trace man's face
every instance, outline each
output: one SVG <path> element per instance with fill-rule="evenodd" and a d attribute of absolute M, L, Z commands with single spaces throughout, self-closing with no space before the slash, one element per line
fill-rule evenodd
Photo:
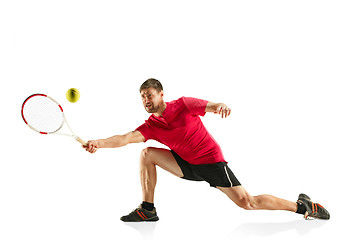
<path fill-rule="evenodd" d="M 142 101 L 145 109 L 148 113 L 154 113 L 158 112 L 160 105 L 160 104 L 163 100 L 163 91 L 158 92 L 158 91 L 153 88 L 147 88 L 140 91 Z"/>

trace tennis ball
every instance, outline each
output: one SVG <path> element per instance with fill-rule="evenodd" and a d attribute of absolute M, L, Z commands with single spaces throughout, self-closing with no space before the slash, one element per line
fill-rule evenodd
<path fill-rule="evenodd" d="M 75 88 L 72 88 L 68 89 L 68 90 L 66 94 L 66 97 L 69 102 L 74 103 L 78 101 L 80 97 L 80 92 Z"/>

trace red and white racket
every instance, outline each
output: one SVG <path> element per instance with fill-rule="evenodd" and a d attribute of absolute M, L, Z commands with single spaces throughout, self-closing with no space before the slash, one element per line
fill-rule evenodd
<path fill-rule="evenodd" d="M 86 147 L 87 143 L 75 134 L 74 133 L 66 120 L 62 107 L 52 98 L 44 94 L 33 94 L 27 98 L 24 102 L 22 106 L 21 114 L 24 121 L 30 128 L 37 132 L 41 134 L 58 134 L 72 137 Z M 67 126 L 71 133 L 60 133 L 59 131 L 64 125 L 65 122 Z"/>

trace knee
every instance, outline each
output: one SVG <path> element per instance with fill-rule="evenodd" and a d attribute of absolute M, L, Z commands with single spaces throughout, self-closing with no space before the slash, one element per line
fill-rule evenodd
<path fill-rule="evenodd" d="M 256 209 L 256 205 L 255 201 L 250 197 L 246 196 L 244 197 L 240 197 L 236 199 L 235 203 L 240 207 L 246 210 L 252 210 Z"/>
<path fill-rule="evenodd" d="M 152 157 L 151 159 L 151 154 L 153 150 L 153 148 L 152 147 L 148 147 L 144 149 L 143 149 L 140 156 L 140 161 L 141 163 L 145 163 L 151 161 Z"/>

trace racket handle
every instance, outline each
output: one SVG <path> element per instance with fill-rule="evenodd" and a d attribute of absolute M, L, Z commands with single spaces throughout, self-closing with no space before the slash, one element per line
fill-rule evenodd
<path fill-rule="evenodd" d="M 75 139 L 84 146 L 88 145 L 87 144 L 87 142 L 80 138 L 81 137 L 75 136 Z"/>

